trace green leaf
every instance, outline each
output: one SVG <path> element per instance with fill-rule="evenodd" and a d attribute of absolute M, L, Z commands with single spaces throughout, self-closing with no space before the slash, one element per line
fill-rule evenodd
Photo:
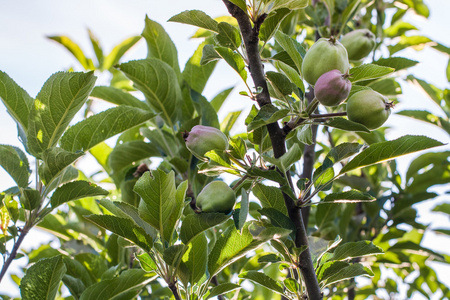
<path fill-rule="evenodd" d="M 400 21 L 393 23 L 390 27 L 386 28 L 385 33 L 387 37 L 392 38 L 393 38 L 404 35 L 407 31 L 414 30 L 418 30 L 418 28 L 411 24 L 406 22 Z"/>
<path fill-rule="evenodd" d="M 178 78 L 180 71 L 177 50 L 175 45 L 168 34 L 160 24 L 150 19 L 146 15 L 145 23 L 145 27 L 141 35 L 146 39 L 148 51 L 147 58 L 153 58 L 158 59 L 168 64 L 172 68 Z"/>
<path fill-rule="evenodd" d="M 268 104 L 261 107 L 261 108 L 258 112 L 258 113 L 248 125 L 247 127 L 247 131 L 251 131 L 277 121 L 278 120 L 283 118 L 289 113 L 289 109 L 282 109 L 280 110 L 273 105 L 272 104 Z"/>
<path fill-rule="evenodd" d="M 199 93 L 195 91 L 191 90 L 191 96 L 197 111 L 201 116 L 201 121 L 200 123 L 205 126 L 209 126 L 217 128 L 220 128 L 219 119 L 218 121 L 218 116 L 214 109 L 211 105 L 206 98 Z"/>
<path fill-rule="evenodd" d="M 39 175 L 44 184 L 47 185 L 55 178 L 61 174 L 66 168 L 73 163 L 80 157 L 84 155 L 84 152 L 81 151 L 77 152 L 70 152 L 58 147 L 53 147 L 44 151 L 42 155 L 43 163 L 39 167 Z"/>
<path fill-rule="evenodd" d="M 141 101 L 127 92 L 112 86 L 95 86 L 91 93 L 90 97 L 98 98 L 109 102 L 118 105 L 125 105 L 140 108 L 144 110 L 148 110 L 149 106 L 145 102 Z"/>
<path fill-rule="evenodd" d="M 284 96 L 291 95 L 293 91 L 293 86 L 291 82 L 287 76 L 281 73 L 271 71 L 267 71 L 269 72 L 266 72 L 266 76 L 278 99 L 283 99 Z"/>
<path fill-rule="evenodd" d="M 263 185 L 258 183 L 254 187 L 252 191 L 259 200 L 263 208 L 273 208 L 281 212 L 287 216 L 287 210 L 284 201 L 283 195 L 281 191 L 278 187 L 270 186 Z"/>
<path fill-rule="evenodd" d="M 19 218 L 20 214 L 18 203 L 12 196 L 13 195 L 4 192 L 0 194 L 1 199 L 0 206 L 4 206 L 6 209 L 10 219 L 12 220 L 14 224 L 16 223 Z M 3 213 L 5 212 L 1 212 L 4 217 Z"/>
<path fill-rule="evenodd" d="M 187 62 L 184 68 L 182 75 L 183 79 L 188 83 L 189 87 L 199 93 L 203 91 L 207 82 L 216 66 L 216 62 L 211 63 L 207 64 L 201 64 L 203 49 L 206 43 L 201 43 L 198 47 L 194 53 Z"/>
<path fill-rule="evenodd" d="M 443 203 L 435 206 L 432 211 L 444 213 L 448 215 L 450 215 L 450 203 Z"/>
<path fill-rule="evenodd" d="M 28 181 L 31 171 L 29 168 L 29 164 L 25 154 L 18 148 L 13 146 L 5 145 L 0 145 L 0 164 L 5 170 L 13 179 L 19 187 L 23 187 L 24 188 L 28 186 Z"/>
<path fill-rule="evenodd" d="M 247 72 L 245 68 L 245 63 L 243 59 L 239 54 L 228 48 L 224 47 L 214 47 L 215 50 L 217 54 L 227 62 L 239 75 L 243 80 L 245 82 L 247 79 Z M 202 59 L 203 61 L 203 56 Z"/>
<path fill-rule="evenodd" d="M 408 77 L 407 75 L 407 80 L 419 85 L 423 90 L 430 98 L 432 100 L 439 106 L 441 106 L 441 102 L 443 98 L 442 92 L 443 91 L 431 84 L 425 81 L 415 77 L 413 75 L 409 75 Z"/>
<path fill-rule="evenodd" d="M 381 66 L 389 67 L 395 69 L 395 71 L 397 71 L 409 68 L 414 66 L 418 64 L 420 62 L 402 57 L 390 57 L 388 58 L 382 58 L 378 60 L 373 62 L 373 64 Z"/>
<path fill-rule="evenodd" d="M 231 216 L 220 213 L 203 213 L 201 214 L 190 214 L 185 217 L 182 223 L 180 231 L 180 239 L 183 243 L 188 244 L 191 240 L 204 231 L 208 229 L 224 222 L 230 218 Z"/>
<path fill-rule="evenodd" d="M 270 221 L 273 226 L 291 230 L 291 238 L 295 238 L 296 227 L 289 217 L 284 214 L 281 212 L 273 208 L 263 208 L 258 210 L 261 214 L 269 218 Z"/>
<path fill-rule="evenodd" d="M 93 183 L 86 181 L 79 180 L 67 183 L 57 188 L 51 197 L 51 204 L 53 208 L 55 208 L 64 203 L 71 201 L 88 197 L 101 196 L 105 196 L 109 194 L 109 192 L 100 187 Z"/>
<path fill-rule="evenodd" d="M 182 258 L 180 265 L 180 269 L 187 269 L 189 274 L 188 282 L 190 282 L 192 286 L 197 283 L 205 276 L 208 258 L 208 242 L 204 234 L 202 234 L 197 236 L 187 245 L 188 247 Z"/>
<path fill-rule="evenodd" d="M 99 226 L 104 228 L 134 243 L 146 251 L 150 251 L 153 245 L 153 241 L 152 237 L 147 234 L 144 229 L 136 225 L 132 220 L 118 217 L 110 215 L 90 215 L 84 217 L 91 221 Z"/>
<path fill-rule="evenodd" d="M 221 46 L 226 47 L 233 50 L 237 50 L 241 44 L 242 42 L 239 30 L 233 26 L 226 22 L 220 22 L 218 25 L 218 33 L 216 36 L 216 38 L 218 42 Z"/>
<path fill-rule="evenodd" d="M 352 190 L 348 191 L 329 194 L 327 195 L 323 198 L 321 203 L 330 203 L 328 202 L 337 203 L 348 203 L 365 202 L 369 202 L 376 201 L 376 198 L 367 193 L 363 193 L 359 191 L 355 190 Z"/>
<path fill-rule="evenodd" d="M 236 229 L 241 230 L 242 230 L 246 222 L 249 211 L 249 195 L 250 191 L 246 191 L 243 187 L 241 190 L 241 195 L 240 208 L 235 210 L 233 216 Z"/>
<path fill-rule="evenodd" d="M 426 37 L 422 36 L 401 36 L 399 41 L 396 41 L 395 45 L 388 46 L 389 51 L 391 56 L 395 53 L 409 47 L 419 46 L 423 46 L 427 44 L 432 43 L 433 41 Z"/>
<path fill-rule="evenodd" d="M 217 286 L 213 287 L 208 295 L 206 299 L 207 299 L 230 292 L 234 290 L 242 288 L 239 285 L 231 283 L 222 283 Z"/>
<path fill-rule="evenodd" d="M 79 171 L 75 168 L 73 166 L 69 166 L 65 168 L 64 172 L 62 172 L 58 175 L 46 186 L 46 190 L 51 191 L 57 188 L 58 186 L 76 179 L 79 177 Z"/>
<path fill-rule="evenodd" d="M 438 168 L 440 166 L 444 166 L 449 164 L 448 160 L 450 156 L 450 151 L 443 152 L 432 152 L 423 154 L 415 159 L 411 162 L 406 173 L 406 181 L 409 182 L 411 178 L 417 174 L 422 174 L 426 171 L 434 168 Z"/>
<path fill-rule="evenodd" d="M 356 264 L 349 264 L 341 262 L 331 262 L 324 267 L 323 275 L 321 278 L 321 286 L 324 287 L 332 284 L 337 282 L 363 275 L 370 276 L 374 276 L 371 270 L 358 263 Z"/>
<path fill-rule="evenodd" d="M 211 106 L 213 107 L 216 112 L 218 112 L 222 106 L 222 105 L 227 98 L 230 94 L 233 89 L 233 87 L 225 90 L 216 95 L 210 102 Z"/>
<path fill-rule="evenodd" d="M 267 288 L 270 290 L 282 295 L 283 295 L 283 289 L 281 285 L 276 281 L 262 272 L 252 271 L 247 271 L 239 274 L 239 278 L 247 279 Z"/>
<path fill-rule="evenodd" d="M 145 172 L 141 178 L 135 183 L 134 191 L 140 195 L 142 200 L 139 206 L 139 212 L 142 218 L 159 231 L 162 240 L 171 241 L 173 231 L 183 208 L 183 199 L 177 199 L 176 195 L 177 191 L 175 185 L 175 174 L 173 171 L 167 174 L 163 171 L 159 169 L 151 172 Z"/>
<path fill-rule="evenodd" d="M 379 247 L 374 245 L 371 241 L 359 241 L 357 242 L 348 242 L 344 244 L 339 245 L 334 251 L 332 256 L 327 261 L 335 261 L 346 260 L 358 257 L 368 256 L 369 255 L 381 254 L 384 252 Z"/>
<path fill-rule="evenodd" d="M 161 116 L 171 128 L 177 120 L 178 111 L 181 99 L 181 92 L 176 74 L 167 64 L 160 60 L 153 58 L 148 59 L 131 61 L 120 65 L 118 68 L 125 73 L 125 75 L 133 81 L 136 88 L 143 92 L 148 103 L 154 111 L 161 114 Z"/>
<path fill-rule="evenodd" d="M 306 124 L 299 126 L 297 130 L 296 131 L 296 137 L 299 142 L 306 145 L 311 145 L 314 143 L 312 135 L 312 129 L 310 124 Z"/>
<path fill-rule="evenodd" d="M 271 163 L 278 167 L 282 172 L 283 173 L 287 172 L 290 169 L 291 165 L 300 160 L 302 155 L 302 152 L 299 145 L 295 144 L 291 147 L 290 147 L 288 151 L 280 157 L 278 158 L 273 158 L 269 156 L 264 156 L 265 160 L 266 160 Z"/>
<path fill-rule="evenodd" d="M 279 27 L 284 18 L 291 12 L 291 10 L 284 8 L 277 10 L 270 13 L 269 15 L 264 21 L 260 29 L 259 34 L 259 39 L 265 42 L 269 41 L 272 38 Z"/>
<path fill-rule="evenodd" d="M 323 125 L 327 126 L 347 131 L 365 132 L 370 133 L 370 130 L 362 124 L 354 122 L 344 118 L 339 117 L 335 117 L 328 120 Z"/>
<path fill-rule="evenodd" d="M 126 52 L 134 46 L 141 38 L 141 36 L 134 36 L 129 38 L 128 38 L 123 41 L 113 48 L 111 52 L 105 57 L 103 62 L 102 67 L 103 70 L 107 70 L 111 69 L 114 65 L 116 65 Z"/>
<path fill-rule="evenodd" d="M 25 276 L 22 278 L 20 286 L 21 295 L 23 299 L 32 300 L 51 300 L 55 299 L 60 283 L 66 271 L 66 267 L 62 260 L 62 256 L 61 255 L 50 258 L 42 259 L 27 269 Z"/>
<path fill-rule="evenodd" d="M 286 278 L 283 282 L 285 287 L 290 291 L 295 294 L 297 294 L 299 291 L 300 287 L 298 281 L 293 278 Z"/>
<path fill-rule="evenodd" d="M 157 266 L 153 259 L 151 258 L 149 254 L 144 252 L 144 253 L 137 255 L 136 256 L 143 270 L 147 272 L 151 272 L 157 270 Z"/>
<path fill-rule="evenodd" d="M 62 138 L 60 143 L 61 147 L 68 151 L 77 151 L 79 150 L 86 151 L 103 141 L 117 134 L 139 125 L 154 117 L 156 115 L 151 112 L 128 106 L 117 106 L 92 116 L 79 122 L 67 130 Z"/>
<path fill-rule="evenodd" d="M 135 162 L 151 157 L 156 157 L 160 156 L 160 152 L 154 144 L 141 141 L 132 141 L 117 145 L 114 149 L 110 154 L 108 158 L 108 162 L 115 175 L 119 173 L 125 168 Z"/>
<path fill-rule="evenodd" d="M 392 73 L 396 70 L 395 69 L 378 65 L 370 64 L 365 64 L 351 69 L 350 72 L 350 81 L 353 83 L 366 80 L 379 78 L 387 75 Z"/>
<path fill-rule="evenodd" d="M 409 117 L 418 120 L 437 126 L 445 130 L 450 133 L 449 131 L 444 128 L 442 128 L 443 119 L 438 117 L 430 112 L 425 110 L 401 110 L 403 111 L 396 112 L 396 114 Z"/>
<path fill-rule="evenodd" d="M 98 61 L 98 66 L 101 68 L 103 64 L 104 57 L 103 50 L 98 39 L 90 29 L 88 27 L 88 30 L 89 38 Z"/>
<path fill-rule="evenodd" d="M 200 63 L 202 65 L 208 64 L 208 63 L 219 60 L 222 58 L 216 50 L 214 46 L 210 44 L 206 44 L 203 48 L 202 53 L 202 57 Z"/>
<path fill-rule="evenodd" d="M 41 195 L 39 191 L 34 189 L 27 188 L 22 190 L 22 195 L 20 198 L 21 203 L 23 208 L 30 211 L 38 207 L 41 202 Z"/>
<path fill-rule="evenodd" d="M 214 276 L 227 266 L 247 254 L 247 253 L 256 249 L 275 237 L 280 238 L 289 234 L 292 231 L 275 227 L 265 228 L 249 222 L 244 227 L 242 233 L 234 228 L 234 226 L 230 227 L 222 233 L 215 243 L 214 247 L 209 254 L 208 269 L 211 277 Z"/>
<path fill-rule="evenodd" d="M 218 23 L 208 15 L 202 11 L 198 10 L 186 10 L 170 18 L 167 22 L 175 22 L 187 24 L 192 25 L 212 31 L 218 32 Z"/>
<path fill-rule="evenodd" d="M 341 175 L 347 172 L 367 166 L 393 159 L 400 156 L 443 145 L 442 143 L 433 139 L 423 136 L 415 136 L 407 135 L 395 140 L 371 144 L 370 146 L 355 157 L 342 168 L 339 174 Z"/>
<path fill-rule="evenodd" d="M 377 80 L 369 84 L 368 87 L 381 94 L 386 95 L 391 95 L 395 96 L 401 94 L 402 90 L 400 84 L 394 79 L 396 78 L 384 78 L 386 79 Z"/>
<path fill-rule="evenodd" d="M 287 53 L 292 60 L 295 64 L 297 72 L 301 75 L 301 68 L 303 60 L 303 58 L 306 53 L 305 49 L 300 45 L 297 41 L 285 34 L 280 31 L 278 31 L 275 35 L 275 39 Z"/>
<path fill-rule="evenodd" d="M 298 87 L 304 94 L 305 90 L 304 84 L 299 74 L 296 70 L 296 69 L 285 63 L 281 61 L 276 61 L 274 64 L 276 68 L 282 71 L 293 84 L 297 87 Z"/>
<path fill-rule="evenodd" d="M 28 128 L 28 118 L 33 105 L 33 98 L 29 96 L 27 92 L 22 88 L 11 78 L 4 72 L 0 71 L 0 98 L 5 106 L 8 112 L 13 118 L 16 122 L 20 124 L 25 132 Z"/>
<path fill-rule="evenodd" d="M 122 299 L 134 299 L 146 285 L 155 279 L 155 277 L 150 277 L 152 274 L 146 274 L 145 270 L 135 269 L 128 269 L 121 273 L 119 276 L 112 279 L 103 280 L 88 287 L 83 293 L 80 298 L 80 300 L 85 300 Z"/>
<path fill-rule="evenodd" d="M 309 1 L 307 0 L 275 0 L 277 1 L 273 1 L 273 5 L 271 8 L 272 11 L 275 10 L 282 8 L 287 8 L 291 10 L 295 10 L 304 8 L 308 6 Z"/>
<path fill-rule="evenodd" d="M 48 36 L 47 38 L 51 40 L 53 40 L 60 44 L 68 50 L 80 63 L 85 70 L 94 70 L 94 66 L 92 60 L 87 58 L 77 43 L 76 43 L 68 37 L 66 36 Z"/>
<path fill-rule="evenodd" d="M 40 158 L 43 151 L 56 145 L 69 123 L 86 101 L 94 85 L 96 78 L 92 72 L 87 73 L 65 72 L 59 72 L 52 75 L 46 82 L 37 96 L 29 117 L 29 126 L 27 134 L 28 142 L 28 146 L 31 153 Z"/>

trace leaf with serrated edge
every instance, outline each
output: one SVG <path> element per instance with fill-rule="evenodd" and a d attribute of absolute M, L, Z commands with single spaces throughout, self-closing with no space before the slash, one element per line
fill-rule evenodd
<path fill-rule="evenodd" d="M 339 245 L 333 252 L 333 256 L 329 258 L 329 261 L 345 260 L 357 257 L 361 257 L 363 256 L 379 254 L 383 253 L 382 249 L 375 245 L 369 241 L 359 241 L 357 242 L 350 242 L 343 244 Z"/>
<path fill-rule="evenodd" d="M 349 190 L 351 191 L 347 191 L 338 193 L 334 193 L 326 195 L 325 198 L 319 203 L 348 203 L 365 202 L 369 202 L 376 201 L 376 198 L 367 193 L 361 193 L 360 191 L 354 190 Z"/>
<path fill-rule="evenodd" d="M 108 161 L 109 165 L 115 174 L 117 174 L 125 168 L 133 163 L 146 158 L 160 156 L 160 152 L 155 145 L 151 143 L 147 143 L 143 141 L 131 141 L 121 144 L 117 145 L 113 150 L 108 157 Z"/>
<path fill-rule="evenodd" d="M 27 92 L 22 88 L 11 78 L 4 72 L 0 71 L 0 98 L 5 106 L 8 112 L 13 118 L 17 122 L 21 125 L 24 130 L 26 131 L 28 127 L 28 117 L 33 104 L 33 98 L 29 96 Z"/>
<path fill-rule="evenodd" d="M 139 212 L 141 217 L 159 231 L 160 234 L 163 240 L 170 241 L 175 225 L 178 220 L 179 213 L 183 206 L 179 204 L 176 195 L 177 191 L 175 185 L 175 173 L 172 171 L 167 174 L 163 171 L 159 169 L 151 172 L 145 172 L 141 178 L 136 183 L 133 190 L 140 195 L 142 200 L 139 206 Z"/>
<path fill-rule="evenodd" d="M 210 291 L 210 293 L 207 298 L 207 299 L 230 292 L 234 290 L 242 288 L 239 285 L 231 283 L 222 283 L 217 286 L 213 287 Z"/>
<path fill-rule="evenodd" d="M 28 160 L 23 152 L 18 148 L 13 146 L 5 145 L 0 145 L 0 164 L 5 170 L 13 179 L 19 187 L 27 187 L 30 173 Z"/>
<path fill-rule="evenodd" d="M 32 300 L 53 299 L 55 298 L 61 281 L 66 271 L 66 267 L 62 260 L 62 256 L 60 255 L 54 257 L 42 259 L 27 269 L 25 276 L 22 279 L 20 285 L 20 291 L 23 299 Z"/>
<path fill-rule="evenodd" d="M 304 50 L 303 48 L 298 42 L 280 31 L 278 31 L 275 35 L 276 40 L 287 53 L 293 61 L 294 62 L 296 67 L 296 71 L 300 74 L 301 74 L 301 67 L 303 60 L 302 53 L 302 51 L 304 56 Z"/>
<path fill-rule="evenodd" d="M 443 145 L 442 143 L 433 139 L 423 136 L 416 136 L 406 135 L 395 140 L 377 143 L 371 145 L 351 160 L 341 170 L 339 174 L 341 175 L 347 172 L 367 166 L 393 159 L 400 156 Z"/>
<path fill-rule="evenodd" d="M 77 151 L 79 150 L 86 151 L 103 141 L 113 136 L 143 123 L 156 116 L 151 112 L 137 108 L 128 106 L 117 106 L 92 116 L 76 124 L 68 129 L 63 136 L 60 143 L 61 147 L 69 151 Z"/>
<path fill-rule="evenodd" d="M 238 49 L 242 42 L 239 30 L 234 27 L 226 22 L 220 22 L 218 25 L 218 32 L 219 32 L 216 36 L 216 38 L 220 45 L 231 49 L 234 50 Z"/>
<path fill-rule="evenodd" d="M 87 73 L 65 72 L 59 72 L 52 75 L 46 82 L 37 96 L 29 117 L 29 125 L 27 134 L 28 146 L 30 152 L 40 158 L 43 151 L 56 145 L 72 119 L 85 103 L 95 83 L 96 78 L 92 72 Z"/>
<path fill-rule="evenodd" d="M 64 203 L 75 200 L 87 197 L 99 196 L 103 195 L 104 196 L 108 195 L 109 192 L 100 187 L 95 184 L 85 181 L 80 180 L 67 183 L 57 188 L 51 197 L 51 202 L 53 209 Z"/>
<path fill-rule="evenodd" d="M 143 249 L 147 251 L 151 250 L 153 244 L 153 240 L 144 230 L 144 229 L 136 225 L 132 220 L 118 217 L 110 215 L 88 215 L 90 216 L 85 216 L 85 218 L 100 226 L 134 243 Z"/>
<path fill-rule="evenodd" d="M 273 208 L 287 215 L 287 210 L 284 203 L 284 199 L 282 193 L 278 187 L 267 186 L 260 184 L 256 184 L 252 191 L 256 197 L 260 200 L 262 207 L 267 208 Z"/>
<path fill-rule="evenodd" d="M 365 80 L 374 79 L 382 77 L 392 73 L 396 70 L 395 69 L 387 67 L 371 64 L 365 64 L 351 69 L 350 72 L 350 81 L 353 83 Z"/>
<path fill-rule="evenodd" d="M 198 10 L 186 10 L 172 17 L 167 21 L 171 22 L 175 22 L 187 24 L 192 25 L 209 30 L 216 32 L 218 32 L 218 23 L 208 15 L 202 11 Z"/>
<path fill-rule="evenodd" d="M 198 93 L 202 93 L 205 87 L 207 82 L 215 68 L 217 61 L 212 62 L 214 63 L 202 64 L 201 62 L 204 48 L 207 44 L 202 42 L 198 47 L 194 53 L 187 62 L 182 73 L 183 78 L 190 87 Z"/>
<path fill-rule="evenodd" d="M 239 273 L 239 278 L 247 279 L 252 281 L 273 291 L 279 294 L 283 295 L 283 289 L 281 285 L 276 281 L 262 272 L 252 271 L 248 271 L 240 274 Z"/>
<path fill-rule="evenodd" d="M 92 285 L 85 290 L 79 300 L 93 300 L 116 299 L 134 299 L 145 286 L 157 277 L 149 277 L 153 274 L 146 274 L 145 270 L 137 269 L 124 270 L 117 278 L 103 280 Z"/>
<path fill-rule="evenodd" d="M 134 46 L 142 37 L 140 36 L 134 36 L 126 39 L 113 48 L 111 52 L 105 57 L 103 62 L 103 66 L 102 66 L 104 70 L 108 70 L 114 66 L 116 64 L 117 64 L 124 54 Z"/>
<path fill-rule="evenodd" d="M 121 64 L 118 67 L 127 77 L 133 81 L 135 87 L 141 91 L 145 96 L 147 102 L 155 112 L 160 113 L 162 118 L 164 119 L 171 128 L 176 121 L 181 97 L 181 92 L 176 73 L 173 70 L 167 63 L 155 58 L 149 58 L 142 60 L 136 60 Z"/>
<path fill-rule="evenodd" d="M 181 226 L 180 233 L 180 238 L 183 243 L 187 244 L 191 240 L 204 231 L 208 229 L 224 222 L 231 217 L 222 213 L 202 213 L 200 214 L 190 214 L 185 217 Z"/>
<path fill-rule="evenodd" d="M 49 182 L 60 174 L 65 168 L 73 163 L 80 157 L 84 155 L 84 152 L 70 152 L 58 147 L 53 147 L 44 151 L 42 155 L 43 163 L 39 167 L 39 175 L 46 186 Z"/>
<path fill-rule="evenodd" d="M 280 238 L 289 234 L 292 231 L 281 228 L 272 227 L 270 228 L 266 228 L 259 226 L 249 221 L 243 228 L 242 233 L 238 231 L 232 226 L 227 229 L 217 240 L 209 256 L 208 269 L 210 276 L 214 276 L 224 268 L 235 261 L 247 254 L 247 253 L 256 249 L 275 237 Z"/>
<path fill-rule="evenodd" d="M 188 245 L 187 249 L 182 258 L 180 266 L 181 268 L 186 267 L 189 271 L 190 276 L 189 281 L 192 285 L 200 281 L 205 274 L 207 265 L 208 255 L 208 242 L 204 234 L 201 234 L 192 239 Z"/>
<path fill-rule="evenodd" d="M 126 105 L 135 107 L 140 108 L 145 110 L 149 110 L 149 106 L 144 102 L 138 99 L 129 93 L 120 89 L 116 88 L 112 86 L 96 86 L 91 93 L 90 96 L 96 98 L 118 105 Z"/>
<path fill-rule="evenodd" d="M 141 35 L 146 39 L 148 51 L 147 58 L 154 58 L 166 63 L 172 68 L 179 77 L 180 72 L 177 49 L 170 37 L 164 29 L 160 24 L 150 19 L 146 15 L 145 22 L 145 27 Z"/>

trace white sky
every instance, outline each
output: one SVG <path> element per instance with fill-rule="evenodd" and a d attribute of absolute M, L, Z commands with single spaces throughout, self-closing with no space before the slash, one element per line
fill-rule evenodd
<path fill-rule="evenodd" d="M 62 0 L 0 0 L 0 69 L 8 74 L 34 98 L 45 81 L 54 72 L 78 66 L 76 62 L 68 52 L 56 43 L 45 38 L 50 35 L 67 35 L 80 45 L 89 57 L 93 56 L 86 28 L 90 28 L 99 39 L 106 53 L 125 38 L 140 34 L 143 28 L 145 15 L 162 24 L 177 46 L 181 68 L 196 48 L 199 42 L 187 39 L 197 30 L 193 26 L 165 22 L 172 16 L 184 10 L 201 9 L 214 18 L 228 13 L 221 0 L 168 0 L 164 1 L 148 0 L 80 0 L 76 1 Z M 422 30 L 422 34 L 450 47 L 450 19 L 448 15 L 450 8 L 450 0 L 427 0 L 426 3 L 430 6 L 431 16 L 429 22 L 417 16 L 410 16 L 409 21 Z M 426 79 L 440 88 L 450 87 L 445 76 L 448 57 L 432 49 L 421 52 L 407 51 L 397 54 L 419 60 L 421 64 L 411 69 L 417 77 Z M 445 143 L 450 143 L 448 135 L 435 127 L 421 123 L 411 122 L 402 117 L 392 116 L 388 122 L 397 129 L 389 131 L 388 138 L 393 139 L 404 134 L 418 134 L 430 136 Z M 218 92 L 239 83 L 239 79 L 223 62 L 217 68 L 204 93 L 209 99 Z M 438 114 L 440 110 L 417 89 L 404 87 L 404 94 L 397 109 L 428 109 Z M 15 125 L 0 103 L 0 143 L 20 146 Z M 435 214 L 429 214 L 428 210 L 437 203 L 433 202 L 420 206 L 419 214 L 424 222 L 430 222 L 432 227 L 449 227 L 448 218 Z M 450 239 L 426 234 L 426 246 L 450 255 Z M 123 60 L 138 59 L 146 56 L 145 42 L 141 41 Z M 246 107 L 246 102 L 237 95 L 238 88 L 228 103 L 233 111 Z M 0 168 L 0 191 L 13 185 L 13 182 L 2 168 Z M 440 279 L 450 284 L 450 267 L 441 267 L 439 271 Z M 416 156 L 412 155 L 400 161 L 400 165 L 404 168 Z M 0 288 L 0 293 L 12 293 L 8 284 L 4 283 Z M 36 244 L 29 239 L 25 244 L 26 249 Z M 19 262 L 24 266 L 26 261 L 22 258 Z"/>

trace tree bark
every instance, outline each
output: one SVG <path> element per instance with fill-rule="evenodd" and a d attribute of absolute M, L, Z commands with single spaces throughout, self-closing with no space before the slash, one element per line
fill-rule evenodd
<path fill-rule="evenodd" d="M 260 107 L 271 104 L 271 100 L 266 82 L 264 69 L 259 52 L 259 40 L 258 36 L 260 27 L 266 16 L 266 15 L 260 16 L 258 20 L 255 20 L 253 25 L 247 14 L 234 4 L 227 0 L 223 0 L 229 12 L 237 21 L 242 34 L 245 49 L 248 61 L 248 66 L 255 88 L 261 88 L 263 91 L 256 96 L 256 101 Z M 316 300 L 323 299 L 315 272 L 309 248 L 301 253 L 298 266 L 302 274 L 306 287 L 309 299 Z M 295 241 L 296 247 L 308 246 L 308 238 L 302 217 L 301 210 L 289 196 L 283 193 L 285 203 L 289 217 L 296 227 L 296 234 Z M 285 139 L 286 135 L 277 122 L 266 125 L 267 127 L 275 158 L 281 157 L 286 151 Z M 284 174 L 290 183 L 291 181 L 290 174 Z"/>

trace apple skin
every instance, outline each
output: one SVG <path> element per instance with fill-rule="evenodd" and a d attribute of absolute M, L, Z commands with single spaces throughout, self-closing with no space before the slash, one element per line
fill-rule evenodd
<path fill-rule="evenodd" d="M 315 92 L 315 96 L 322 105 L 327 106 L 336 106 L 342 103 L 348 97 L 351 90 L 352 85 L 349 79 L 348 80 L 349 74 L 343 74 L 338 70 L 332 70 L 325 73 L 320 76 L 316 83 L 314 91 Z"/>
<path fill-rule="evenodd" d="M 310 85 L 314 86 L 321 75 L 329 71 L 336 69 L 342 73 L 346 73 L 350 67 L 346 48 L 338 41 L 333 38 L 328 39 L 326 38 L 321 38 L 315 42 L 307 52 L 303 60 L 302 67 L 302 74 L 304 78 Z"/>
<path fill-rule="evenodd" d="M 347 101 L 346 110 L 347 108 L 347 116 L 350 121 L 356 122 L 361 124 L 372 130 L 376 129 L 383 125 L 390 115 L 390 109 L 392 105 L 386 97 L 372 90 L 362 90 L 352 95 Z"/>
<path fill-rule="evenodd" d="M 357 62 L 361 61 L 370 54 L 370 53 L 375 47 L 376 43 L 375 36 L 370 30 L 366 29 L 357 29 L 346 34 L 342 37 L 341 42 L 347 50 L 349 60 L 353 62 Z"/>
<path fill-rule="evenodd" d="M 228 214 L 232 211 L 236 201 L 236 197 L 234 192 L 225 182 L 221 181 L 213 181 L 205 186 L 202 190 L 198 195 L 196 199 L 196 205 L 201 212 L 208 213 L 214 213 L 212 212 Z"/>
<path fill-rule="evenodd" d="M 205 161 L 205 153 L 212 150 L 223 151 L 228 148 L 228 140 L 226 135 L 218 129 L 213 127 L 200 125 L 195 125 L 189 133 L 185 133 L 184 138 L 185 138 L 186 146 L 191 153 L 198 158 Z"/>

